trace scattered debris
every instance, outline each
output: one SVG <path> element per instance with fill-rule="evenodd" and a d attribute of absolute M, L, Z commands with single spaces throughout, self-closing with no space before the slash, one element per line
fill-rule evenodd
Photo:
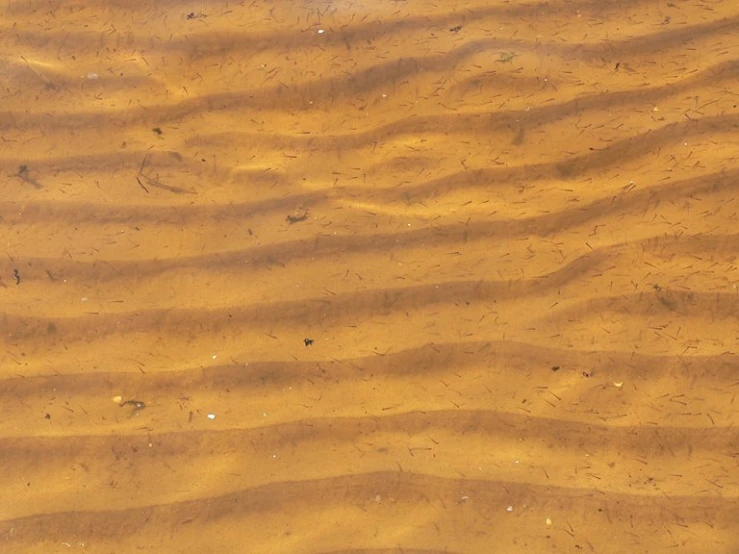
<path fill-rule="evenodd" d="M 185 189 L 180 187 L 167 185 L 160 182 L 158 173 L 157 172 L 154 179 L 148 175 L 144 174 L 144 168 L 148 161 L 148 154 L 144 156 L 144 157 L 140 166 L 139 172 L 136 179 L 140 187 L 147 193 L 149 193 L 148 188 L 143 184 L 142 179 L 143 178 L 149 186 L 154 187 L 177 194 L 197 194 L 197 191 L 190 189 Z M 157 129 L 161 132 L 161 128 L 155 128 L 154 133 Z"/>
<path fill-rule="evenodd" d="M 292 224 L 300 222 L 306 221 L 308 217 L 308 210 L 304 210 L 303 214 L 297 216 L 295 215 L 287 215 L 286 220 L 289 224 Z"/>
<path fill-rule="evenodd" d="M 112 401 L 119 405 L 119 407 L 123 407 L 129 405 L 134 407 L 133 413 L 136 413 L 137 411 L 146 407 L 146 405 L 143 401 L 135 400 L 123 400 L 122 396 L 118 395 L 118 396 L 113 397 Z"/>
<path fill-rule="evenodd" d="M 128 405 L 130 405 L 134 407 L 134 411 L 138 410 L 143 409 L 147 406 L 146 405 L 143 401 L 133 400 L 127 400 L 119 403 L 119 406 L 122 407 Z"/>
<path fill-rule="evenodd" d="M 514 52 L 501 52 L 498 59 L 497 58 L 496 62 L 505 63 L 509 63 L 513 61 L 514 59 L 518 57 L 518 56 L 519 55 Z"/>
<path fill-rule="evenodd" d="M 35 188 L 40 189 L 44 187 L 34 179 L 29 176 L 29 169 L 27 165 L 23 164 L 19 166 L 18 170 L 15 175 L 24 182 L 30 184 Z"/>

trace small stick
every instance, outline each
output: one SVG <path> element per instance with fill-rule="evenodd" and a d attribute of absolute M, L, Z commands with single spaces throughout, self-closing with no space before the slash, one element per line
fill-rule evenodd
<path fill-rule="evenodd" d="M 134 406 L 134 409 L 137 410 L 142 409 L 146 407 L 145 403 L 143 401 L 133 400 L 127 400 L 119 403 L 119 406 L 122 407 L 126 405 L 130 405 Z"/>

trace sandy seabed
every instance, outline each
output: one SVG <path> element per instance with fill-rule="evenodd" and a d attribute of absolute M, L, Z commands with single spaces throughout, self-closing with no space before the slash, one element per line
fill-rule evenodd
<path fill-rule="evenodd" d="M 312 1 L 232 2 L 3 0 L 0 4 L 0 236 L 6 254 L 0 260 L 2 355 L 0 359 L 0 550 L 3 554 L 94 553 L 404 554 L 635 553 L 736 554 L 739 550 L 739 356 L 738 192 L 739 188 L 739 5 L 726 1 Z"/>

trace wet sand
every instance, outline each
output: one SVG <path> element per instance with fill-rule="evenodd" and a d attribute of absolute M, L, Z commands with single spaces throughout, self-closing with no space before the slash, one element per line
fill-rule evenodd
<path fill-rule="evenodd" d="M 0 4 L 2 99 L 0 110 L 0 229 L 6 254 L 0 261 L 3 351 L 0 367 L 0 550 L 4 553 L 108 552 L 393 553 L 645 552 L 739 553 L 739 415 L 737 182 L 739 8 L 728 2 L 420 2 L 129 3 L 99 0 L 88 2 L 7 1 Z"/>

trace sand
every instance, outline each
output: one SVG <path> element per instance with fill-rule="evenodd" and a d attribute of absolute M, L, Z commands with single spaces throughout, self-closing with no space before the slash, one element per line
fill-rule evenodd
<path fill-rule="evenodd" d="M 386 1 L 158 2 L 24 0 L 0 3 L 2 98 L 0 109 L 0 231 L 5 251 L 0 264 L 2 351 L 0 366 L 0 552 L 14 554 L 67 552 L 461 554 L 564 552 L 729 554 L 739 552 L 739 415 L 737 182 L 739 7 L 730 2 L 637 1 L 463 2 Z"/>

